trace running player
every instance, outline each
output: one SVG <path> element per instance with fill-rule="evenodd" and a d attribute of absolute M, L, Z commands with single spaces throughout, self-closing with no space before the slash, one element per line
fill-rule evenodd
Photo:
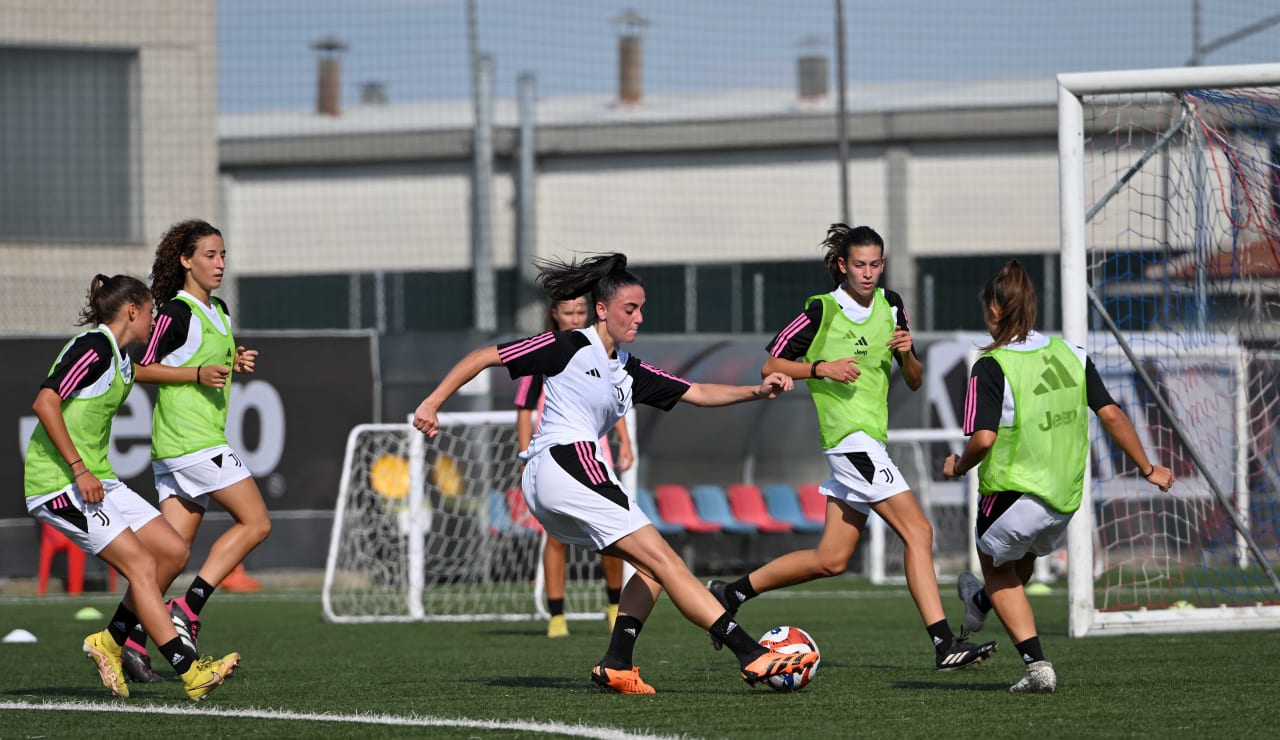
<path fill-rule="evenodd" d="M 566 546 L 548 533 L 545 540 L 542 557 L 547 606 L 550 616 L 547 632 L 548 639 L 568 636 L 569 632 L 564 612 L 565 592 Z M 514 403 L 517 408 L 517 433 L 520 453 L 528 449 L 536 423 L 535 413 L 540 415 L 543 401 L 542 388 L 544 378 L 540 375 L 530 375 L 519 378 Z M 585 296 L 556 302 L 549 307 L 548 329 L 564 331 L 584 328 L 587 324 L 587 308 Z M 623 560 L 607 555 L 600 558 L 606 593 L 605 619 L 611 631 L 616 620 L 622 585 Z M 619 440 L 618 459 L 614 465 L 607 437 L 602 437 L 599 444 L 607 465 L 613 465 L 618 472 L 626 472 L 634 462 L 625 419 L 618 421 L 614 428 Z"/>
<path fill-rule="evenodd" d="M 83 650 L 96 667 L 103 684 L 116 697 L 130 696 L 121 664 L 122 647 L 131 630 L 140 625 L 159 643 L 161 653 L 181 678 L 188 697 L 201 700 L 225 680 L 240 659 L 234 652 L 219 661 L 201 657 L 181 640 L 164 609 L 163 588 L 186 565 L 189 547 L 155 508 L 118 479 L 107 457 L 113 417 L 132 389 L 136 369 L 122 347 L 145 341 L 152 327 L 153 300 L 145 284 L 133 277 L 96 275 L 79 323 L 95 325 L 65 344 L 32 404 L 39 421 L 26 448 L 24 480 L 27 509 L 35 518 L 54 527 L 83 550 L 98 557 L 126 577 L 129 586 L 106 630 L 85 637 Z"/>
<path fill-rule="evenodd" d="M 897 362 L 910 390 L 920 388 L 924 369 L 916 356 L 902 300 L 895 292 L 876 287 L 885 267 L 883 238 L 871 228 L 833 224 L 823 242 L 825 263 L 836 287 L 830 292 L 808 298 L 805 310 L 771 340 L 762 373 L 782 373 L 794 379 L 806 379 L 817 408 L 823 450 L 832 475 L 819 489 L 827 496 L 825 530 L 817 548 L 789 553 L 730 583 L 714 580 L 707 585 L 731 614 L 760 593 L 839 574 L 845 570 L 872 510 L 884 519 L 903 540 L 907 584 L 935 650 L 935 665 L 938 670 L 956 670 L 981 662 L 995 651 L 996 642 L 976 645 L 957 639 L 945 618 L 932 561 L 932 529 L 904 479 L 887 452 L 888 392 L 892 362 Z"/>
<path fill-rule="evenodd" d="M 211 293 L 222 285 L 226 252 L 220 231 L 204 221 L 192 220 L 173 225 L 158 244 L 152 269 L 152 293 L 160 307 L 154 331 L 138 370 L 139 381 L 160 383 L 153 415 L 152 461 L 161 512 L 189 545 L 193 542 L 210 500 L 217 501 L 233 518 L 235 523 L 214 542 L 206 559 L 184 594 L 168 603 L 173 623 L 191 644 L 198 647 L 199 614 L 216 588 L 271 531 L 270 519 L 258 487 L 239 454 L 228 445 L 225 433 L 232 373 L 253 373 L 257 352 L 235 345 L 226 304 Z M 156 680 L 145 647 L 145 635 L 135 630 L 125 650 L 125 667 L 136 681 Z M 172 373 L 182 376 L 183 383 L 167 382 Z"/>
<path fill-rule="evenodd" d="M 727 644 L 739 660 L 742 678 L 752 685 L 773 675 L 795 672 L 813 663 L 817 654 L 789 655 L 765 651 L 699 583 L 681 558 L 661 536 L 605 464 L 597 441 L 637 403 L 669 410 L 680 400 L 699 406 L 721 406 L 747 401 L 773 398 L 792 387 L 792 380 L 780 374 L 769 375 L 758 387 L 692 383 L 648 365 L 620 347 L 634 340 L 643 320 L 645 293 L 641 280 L 626 269 L 626 256 L 617 253 L 592 257 L 580 262 L 541 261 L 539 282 L 553 302 L 589 295 L 591 327 L 567 332 L 548 332 L 529 338 L 475 350 L 457 363 L 414 413 L 414 427 L 432 437 L 439 432 L 438 409 L 457 390 L 487 367 L 505 366 L 513 378 L 533 374 L 544 375 L 546 400 L 540 426 L 524 455 L 523 492 L 530 510 L 549 534 L 566 543 L 592 547 L 630 562 L 637 571 L 624 587 L 609 649 L 590 675 L 596 684 L 627 695 L 656 693 L 640 676 L 632 658 L 636 639 L 664 587 L 683 616 Z"/>
<path fill-rule="evenodd" d="M 964 431 L 970 438 L 961 456 L 951 455 L 943 462 L 943 476 L 956 479 L 977 466 L 981 499 L 976 525 L 977 549 L 986 584 L 985 589 L 970 572 L 962 574 L 957 585 L 965 610 L 965 627 L 973 632 L 982 629 L 987 613 L 994 607 L 1026 667 L 1026 674 L 1009 689 L 1016 693 L 1053 693 L 1058 685 L 1054 665 L 1045 659 L 1024 587 L 1032 576 L 1036 557 L 1052 553 L 1081 501 L 1089 441 L 1088 409 L 1092 409 L 1110 436 L 1135 464 L 1140 476 L 1164 492 L 1175 482 L 1170 468 L 1151 463 L 1127 415 L 1110 396 L 1086 351 L 1034 331 L 1038 303 L 1034 287 L 1023 267 L 1013 259 L 987 282 L 980 294 L 985 321 L 993 339 L 972 369 L 965 402 Z"/>

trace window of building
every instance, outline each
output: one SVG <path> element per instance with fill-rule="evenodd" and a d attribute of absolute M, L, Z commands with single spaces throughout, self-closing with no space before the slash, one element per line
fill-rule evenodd
<path fill-rule="evenodd" d="M 130 51 L 0 47 L 0 192 L 0 240 L 65 242 L 134 243 L 141 241 L 137 132 L 137 53 Z"/>

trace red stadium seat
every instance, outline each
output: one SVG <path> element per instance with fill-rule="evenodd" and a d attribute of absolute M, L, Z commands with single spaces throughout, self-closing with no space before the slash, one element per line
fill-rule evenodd
<path fill-rule="evenodd" d="M 676 484 L 666 484 L 655 487 L 654 492 L 659 512 L 665 521 L 683 527 L 687 532 L 694 533 L 718 532 L 722 529 L 720 525 L 703 519 L 697 512 L 690 493 L 686 487 Z"/>
<path fill-rule="evenodd" d="M 44 522 L 40 522 L 40 550 L 38 568 L 38 593 L 44 595 L 47 590 L 47 584 L 54 555 L 60 551 L 66 553 L 67 567 L 66 593 L 74 595 L 82 594 L 86 554 L 69 539 L 55 528 Z M 112 593 L 117 588 L 116 571 L 108 566 L 108 588 Z"/>
<path fill-rule="evenodd" d="M 773 533 L 790 532 L 794 528 L 788 523 L 774 518 L 768 511 L 762 492 L 757 486 L 749 484 L 732 484 L 727 487 L 728 498 L 733 515 L 739 520 L 755 525 L 760 532 Z"/>
<path fill-rule="evenodd" d="M 819 491 L 819 483 L 797 485 L 797 491 L 803 513 L 808 520 L 824 524 L 826 515 L 827 497 Z"/>

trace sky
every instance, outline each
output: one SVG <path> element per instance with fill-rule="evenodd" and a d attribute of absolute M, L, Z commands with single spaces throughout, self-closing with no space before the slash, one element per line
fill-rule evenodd
<path fill-rule="evenodd" d="M 835 0 L 475 0 L 479 50 L 495 59 L 497 96 L 514 97 L 519 74 L 533 73 L 540 96 L 614 93 L 617 86 L 617 16 L 632 8 L 649 22 L 642 30 L 645 92 L 794 87 L 798 55 L 824 53 L 835 67 Z M 848 84 L 1036 77 L 1065 72 L 1183 66 L 1192 57 L 1192 0 L 844 0 Z M 314 105 L 317 54 L 311 43 L 332 36 L 348 45 L 342 54 L 344 107 L 357 103 L 361 82 L 381 83 L 392 103 L 469 97 L 467 0 L 218 0 L 219 106 L 225 112 L 308 108 Z M 1280 13 L 1275 0 L 1200 0 L 1205 44 Z M 1280 25 L 1276 25 L 1206 56 L 1205 65 L 1280 62 Z"/>

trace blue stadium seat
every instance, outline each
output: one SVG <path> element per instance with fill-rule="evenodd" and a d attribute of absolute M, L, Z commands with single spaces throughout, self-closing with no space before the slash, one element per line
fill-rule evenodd
<path fill-rule="evenodd" d="M 786 484 L 770 484 L 763 487 L 763 492 L 769 513 L 775 518 L 790 523 L 796 532 L 821 532 L 824 528 L 823 523 L 813 521 L 807 518 L 800 506 L 797 492 L 794 487 Z"/>
<path fill-rule="evenodd" d="M 755 534 L 759 530 L 753 525 L 742 522 L 733 516 L 725 490 L 721 486 L 709 485 L 692 486 L 691 493 L 698 513 L 703 519 L 720 525 L 725 532 L 737 534 Z"/>
<path fill-rule="evenodd" d="M 648 489 L 641 488 L 636 490 L 636 500 L 641 510 L 649 519 L 660 533 L 664 535 L 673 535 L 683 533 L 685 528 L 667 521 L 661 517 L 653 495 Z"/>

